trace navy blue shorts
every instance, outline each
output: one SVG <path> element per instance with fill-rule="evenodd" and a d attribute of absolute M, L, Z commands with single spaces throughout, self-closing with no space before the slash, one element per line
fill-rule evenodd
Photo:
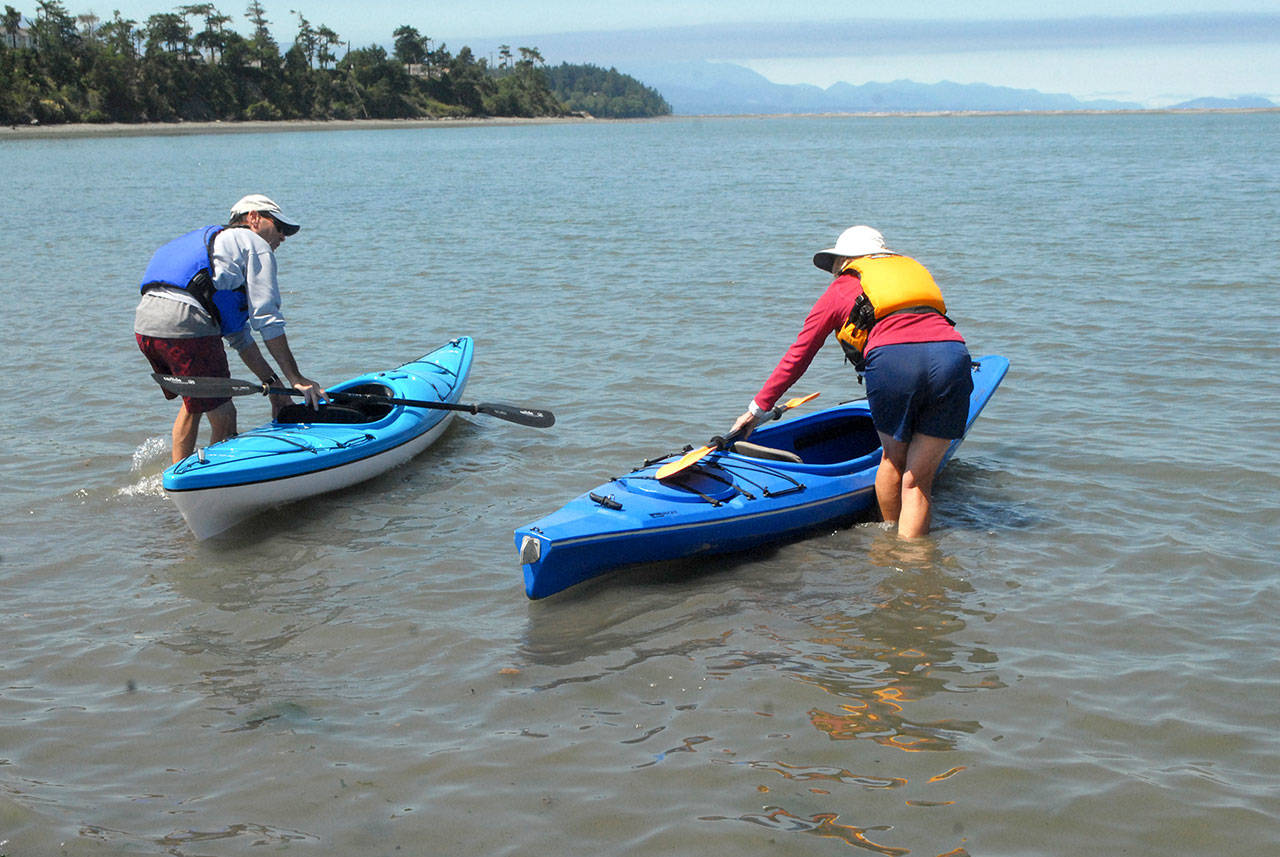
<path fill-rule="evenodd" d="M 964 343 L 955 341 L 886 345 L 873 348 L 867 357 L 865 373 L 866 392 L 876 430 L 906 443 L 916 432 L 945 439 L 958 439 L 964 434 L 973 387 L 970 355 Z"/>

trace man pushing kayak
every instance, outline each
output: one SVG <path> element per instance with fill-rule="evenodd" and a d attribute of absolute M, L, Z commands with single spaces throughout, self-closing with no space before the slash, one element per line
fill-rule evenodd
<path fill-rule="evenodd" d="M 899 535 L 910 539 L 929 533 L 933 481 L 951 441 L 964 435 L 972 390 L 971 361 L 964 340 L 946 315 L 942 295 L 929 272 L 917 260 L 887 249 L 881 232 L 860 224 L 844 231 L 833 246 L 814 255 L 812 264 L 836 277 L 811 310 L 799 334 L 733 429 L 748 435 L 757 420 L 802 376 L 829 335 L 834 332 L 860 376 L 865 374 L 868 405 L 884 451 L 875 482 L 877 500 L 884 521 L 897 524 Z"/>
<path fill-rule="evenodd" d="M 296 220 L 285 215 L 274 201 L 261 194 L 250 194 L 233 204 L 227 225 L 213 225 L 194 230 L 163 245 L 152 257 L 140 284 L 141 298 L 135 313 L 135 338 L 154 371 L 168 375 L 231 377 L 223 340 L 234 348 L 250 371 L 268 386 L 280 387 L 280 378 L 261 353 L 250 332 L 257 331 L 290 387 L 304 395 L 308 405 L 316 408 L 324 394 L 321 386 L 301 374 L 285 333 L 274 251 L 301 228 Z M 176 463 L 194 451 L 202 415 L 208 413 L 213 444 L 237 434 L 235 406 L 230 398 L 184 398 L 172 429 L 172 461 Z M 290 401 L 287 396 L 271 396 L 273 414 Z M 177 396 L 166 390 L 166 399 Z"/>

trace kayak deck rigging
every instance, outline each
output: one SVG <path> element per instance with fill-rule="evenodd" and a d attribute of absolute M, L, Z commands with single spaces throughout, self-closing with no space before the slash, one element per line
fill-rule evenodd
<path fill-rule="evenodd" d="M 292 432 L 259 428 L 247 431 L 234 436 L 238 439 L 259 438 L 268 442 L 275 441 L 283 445 L 276 449 L 256 449 L 251 452 L 242 452 L 238 458 L 241 463 L 282 455 L 305 453 L 314 455 L 326 452 L 354 448 L 375 439 L 373 434 L 364 432 L 343 438 L 327 435 L 317 435 L 302 431 Z M 181 474 L 206 463 L 197 455 L 184 460 L 171 468 L 174 474 Z"/>
<path fill-rule="evenodd" d="M 716 508 L 724 504 L 724 499 L 706 494 L 694 482 L 698 479 L 710 480 L 733 489 L 735 493 L 749 500 L 757 500 L 757 495 L 738 482 L 753 487 L 760 496 L 769 498 L 783 496 L 805 490 L 805 485 L 793 476 L 778 468 L 752 461 L 735 460 L 731 462 L 712 460 L 693 465 L 675 476 L 664 480 L 658 480 L 652 475 L 631 475 L 624 477 L 615 477 L 612 481 L 621 483 L 625 488 L 628 480 L 646 480 L 658 482 L 662 485 L 687 491 Z M 763 482 L 751 479 L 748 473 L 761 474 L 788 482 L 790 486 L 779 490 L 773 489 Z"/>

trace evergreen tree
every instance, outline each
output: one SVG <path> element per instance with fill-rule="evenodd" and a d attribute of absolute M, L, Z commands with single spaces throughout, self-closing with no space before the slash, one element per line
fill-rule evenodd
<path fill-rule="evenodd" d="M 416 28 L 406 25 L 402 25 L 393 32 L 395 57 L 401 62 L 407 65 L 415 65 L 424 63 L 428 52 L 425 40 Z"/>
<path fill-rule="evenodd" d="M 17 36 L 18 32 L 21 27 L 22 17 L 22 13 L 10 5 L 6 5 L 3 17 L 3 24 L 6 34 L 9 35 L 12 49 L 17 51 Z"/>
<path fill-rule="evenodd" d="M 565 63 L 546 71 L 551 90 L 570 110 L 581 111 L 602 118 L 635 118 L 668 115 L 672 109 L 657 91 L 612 68 L 607 70 L 593 65 L 573 65 Z"/>
<path fill-rule="evenodd" d="M 72 16 L 60 0 L 37 0 L 36 16 L 28 21 L 29 43 L 18 43 L 25 16 L 11 4 L 4 7 L 4 38 L 0 38 L 0 120 L 6 123 L 117 122 L 310 118 L 394 118 L 497 115 L 562 116 L 569 106 L 601 115 L 651 115 L 669 110 L 659 96 L 628 77 L 586 66 L 549 69 L 536 47 L 518 47 L 518 60 L 505 44 L 496 68 L 464 46 L 455 56 L 444 44 L 435 45 L 410 24 L 394 30 L 394 57 L 377 45 L 336 55 L 342 41 L 332 28 L 313 25 L 297 11 L 298 32 L 284 55 L 271 33 L 262 0 L 250 0 L 245 15 L 252 28 L 248 38 L 228 27 L 232 19 L 209 0 L 150 15 L 143 26 L 116 13 L 105 24 L 93 13 Z"/>

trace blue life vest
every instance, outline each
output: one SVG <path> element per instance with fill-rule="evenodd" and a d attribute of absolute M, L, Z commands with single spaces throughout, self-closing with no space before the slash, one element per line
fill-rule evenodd
<path fill-rule="evenodd" d="M 140 288 L 144 294 L 151 288 L 159 286 L 175 287 L 187 290 L 220 326 L 221 334 L 225 336 L 242 329 L 247 321 L 249 310 L 246 286 L 241 286 L 232 290 L 219 290 L 214 287 L 212 268 L 212 244 L 217 235 L 227 227 L 214 225 L 189 232 L 163 245 L 153 256 L 144 274 Z"/>

